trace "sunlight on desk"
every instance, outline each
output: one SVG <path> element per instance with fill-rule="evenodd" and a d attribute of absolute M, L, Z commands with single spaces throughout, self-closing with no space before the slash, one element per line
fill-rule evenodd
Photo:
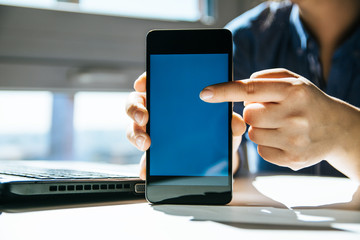
<path fill-rule="evenodd" d="M 253 182 L 253 186 L 262 194 L 274 200 L 283 204 L 289 208 L 303 206 L 320 206 L 341 203 L 346 203 L 351 202 L 354 194 L 357 190 L 359 186 L 358 183 L 345 178 L 324 177 L 306 176 L 262 176 L 256 178 Z"/>

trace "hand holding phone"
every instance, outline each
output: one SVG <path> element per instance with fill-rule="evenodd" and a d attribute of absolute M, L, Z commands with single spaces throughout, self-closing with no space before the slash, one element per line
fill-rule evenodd
<path fill-rule="evenodd" d="M 133 120 L 133 124 L 128 128 L 127 135 L 128 140 L 141 151 L 145 151 L 149 148 L 151 144 L 151 140 L 149 136 L 146 132 L 146 125 L 148 122 L 148 112 L 145 106 L 146 100 L 146 72 L 145 72 L 137 78 L 134 83 L 134 87 L 135 91 L 130 93 L 127 101 L 126 108 L 127 115 Z M 244 133 L 246 129 L 246 125 L 242 117 L 238 113 L 234 112 L 232 114 L 232 121 L 231 125 L 233 138 L 233 165 L 232 167 L 233 173 L 237 170 L 240 162 L 238 150 Z M 141 179 L 146 180 L 146 157 L 145 153 L 141 156 L 140 164 L 140 168 L 139 175 Z"/>

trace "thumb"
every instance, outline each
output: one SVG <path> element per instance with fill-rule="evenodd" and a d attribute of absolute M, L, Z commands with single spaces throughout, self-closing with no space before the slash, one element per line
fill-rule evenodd
<path fill-rule="evenodd" d="M 288 70 L 283 68 L 277 68 L 273 69 L 268 69 L 260 71 L 253 73 L 250 77 L 250 79 L 265 78 L 297 78 L 301 77 L 299 75 Z"/>
<path fill-rule="evenodd" d="M 246 129 L 246 125 L 242 117 L 237 113 L 233 112 L 232 119 L 231 128 L 232 126 L 232 133 L 234 137 L 240 137 L 245 133 Z"/>

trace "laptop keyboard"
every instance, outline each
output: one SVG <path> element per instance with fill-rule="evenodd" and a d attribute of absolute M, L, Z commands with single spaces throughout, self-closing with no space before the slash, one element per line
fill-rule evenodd
<path fill-rule="evenodd" d="M 84 171 L 69 169 L 60 169 L 38 168 L 39 167 L 34 168 L 26 166 L 26 167 L 17 166 L 15 169 L 11 166 L 0 166 L 0 174 L 3 174 L 17 176 L 34 178 L 39 179 L 87 179 L 92 178 L 96 179 L 119 178 L 127 177 L 128 176 L 107 173 L 97 172 Z"/>

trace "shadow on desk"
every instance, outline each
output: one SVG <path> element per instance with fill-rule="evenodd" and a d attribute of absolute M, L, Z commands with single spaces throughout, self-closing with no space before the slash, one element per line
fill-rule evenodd
<path fill-rule="evenodd" d="M 142 203 L 146 202 L 143 194 L 135 195 L 131 194 L 117 195 L 106 195 L 108 194 L 94 196 L 94 195 L 89 194 L 80 197 L 74 198 L 67 198 L 57 199 L 57 196 L 47 197 L 46 199 L 27 202 L 22 201 L 18 202 L 12 202 L 5 204 L 0 204 L 0 208 L 3 212 L 12 213 L 32 212 L 37 211 L 41 211 L 54 210 L 75 208 L 94 207 L 102 206 L 121 205 L 138 203 Z"/>
<path fill-rule="evenodd" d="M 303 210 L 297 209 L 284 209 L 269 207 L 254 207 L 232 206 L 191 206 L 160 205 L 153 206 L 154 210 L 162 212 L 169 215 L 178 216 L 188 216 L 192 217 L 192 221 L 211 221 L 228 225 L 234 227 L 249 229 L 261 229 L 284 230 L 323 230 L 346 231 L 352 231 L 360 233 L 360 226 L 352 226 L 360 224 L 360 215 L 358 211 L 326 209 L 307 209 Z"/>
<path fill-rule="evenodd" d="M 228 225 L 234 227 L 250 229 L 295 230 L 323 230 L 346 231 L 360 233 L 360 193 L 358 184 L 344 178 L 335 178 L 300 176 L 262 176 L 239 179 L 234 182 L 234 196 L 232 202 L 227 206 L 206 206 L 164 205 L 154 205 L 153 209 L 169 215 L 178 216 L 188 216 L 192 217 L 192 221 L 212 221 Z"/>

